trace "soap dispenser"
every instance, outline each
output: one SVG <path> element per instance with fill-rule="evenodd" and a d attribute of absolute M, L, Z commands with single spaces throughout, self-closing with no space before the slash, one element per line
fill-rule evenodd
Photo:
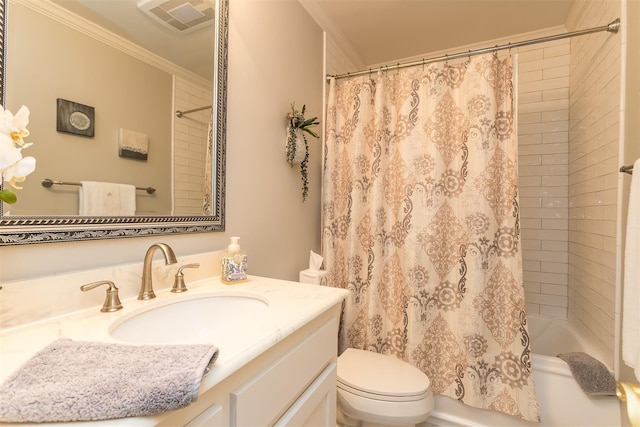
<path fill-rule="evenodd" d="M 226 284 L 233 284 L 246 281 L 247 277 L 247 253 L 241 249 L 239 243 L 239 237 L 231 237 L 231 242 L 226 250 L 222 253 L 221 272 L 221 281 Z"/>

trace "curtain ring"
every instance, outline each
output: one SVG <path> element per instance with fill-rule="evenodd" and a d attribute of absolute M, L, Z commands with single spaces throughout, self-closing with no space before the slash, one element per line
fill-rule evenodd
<path fill-rule="evenodd" d="M 422 69 L 424 72 L 425 62 L 425 58 L 423 58 L 422 61 Z"/>
<path fill-rule="evenodd" d="M 445 67 L 448 67 L 448 54 L 445 54 Z"/>

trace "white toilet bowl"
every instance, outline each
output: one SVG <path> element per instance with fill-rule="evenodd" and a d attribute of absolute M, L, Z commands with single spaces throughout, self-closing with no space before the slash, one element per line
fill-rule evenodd
<path fill-rule="evenodd" d="M 357 349 L 348 349 L 338 358 L 337 367 L 338 425 L 370 427 L 377 426 L 413 426 L 426 420 L 433 409 L 433 398 L 428 377 L 418 369 L 394 357 Z"/>

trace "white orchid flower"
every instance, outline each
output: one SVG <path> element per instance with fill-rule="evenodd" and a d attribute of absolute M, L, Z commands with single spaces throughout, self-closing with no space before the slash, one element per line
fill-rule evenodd
<path fill-rule="evenodd" d="M 9 167 L 18 161 L 22 158 L 21 148 L 15 146 L 12 139 L 9 135 L 5 134 L 0 134 L 0 172 L 2 172 Z"/>
<path fill-rule="evenodd" d="M 23 106 L 19 109 L 16 115 L 0 106 L 0 185 L 7 181 L 14 189 L 23 189 L 17 184 L 25 181 L 27 176 L 35 170 L 36 164 L 35 157 L 22 157 L 22 149 L 29 147 L 32 143 L 25 143 L 24 138 L 28 136 L 29 132 L 26 128 L 28 124 L 30 111 L 27 107 Z M 18 199 L 12 191 L 0 188 L 0 201 L 8 203 L 15 203 Z"/>
<path fill-rule="evenodd" d="M 0 106 L 0 133 L 8 135 L 12 138 L 14 145 L 25 148 L 31 145 L 24 142 L 24 138 L 28 136 L 29 134 L 27 127 L 29 120 L 30 111 L 24 104 L 15 115 L 9 111 Z"/>
<path fill-rule="evenodd" d="M 4 182 L 9 182 L 15 189 L 22 189 L 16 184 L 25 181 L 26 177 L 35 170 L 36 160 L 32 157 L 23 157 L 21 152 L 22 148 L 15 146 L 12 137 L 5 134 L 0 134 L 0 173 Z"/>

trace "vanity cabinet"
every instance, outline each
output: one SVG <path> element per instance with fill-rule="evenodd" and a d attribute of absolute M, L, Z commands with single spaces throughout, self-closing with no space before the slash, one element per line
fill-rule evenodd
<path fill-rule="evenodd" d="M 243 366 L 221 382 L 203 394 L 190 406 L 166 415 L 158 425 L 167 426 L 185 425 L 190 427 L 203 426 L 226 426 L 242 427 L 265 426 L 335 426 L 336 414 L 336 369 L 338 328 L 341 305 L 337 304 Z"/>

